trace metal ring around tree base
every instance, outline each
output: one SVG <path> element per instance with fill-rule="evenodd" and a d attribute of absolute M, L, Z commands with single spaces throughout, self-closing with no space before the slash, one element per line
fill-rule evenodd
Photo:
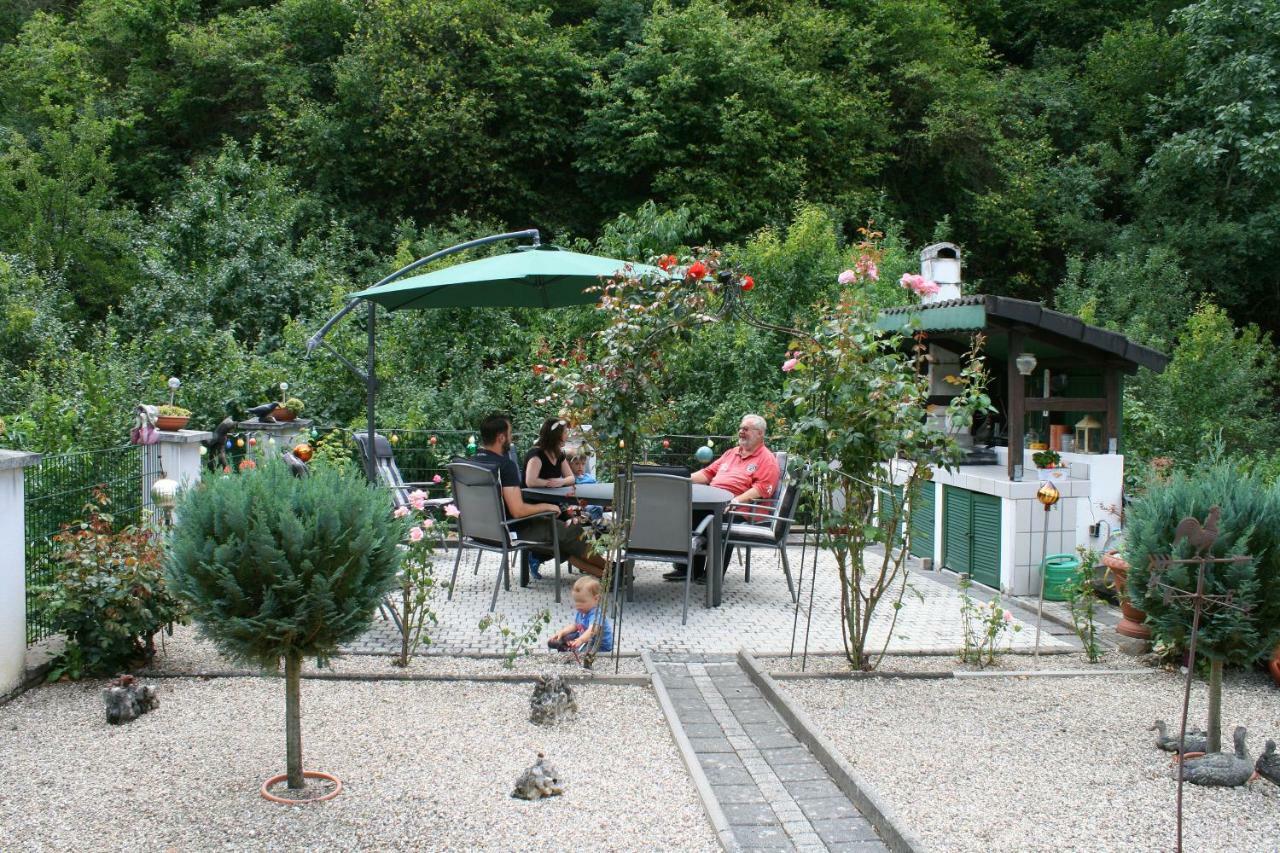
<path fill-rule="evenodd" d="M 343 788 L 342 781 L 332 774 L 319 771 L 313 771 L 303 770 L 303 778 L 326 779 L 334 783 L 334 790 L 321 796 L 297 799 L 277 796 L 270 793 L 270 788 L 289 777 L 287 773 L 278 774 L 270 778 L 263 783 L 260 790 L 261 796 L 265 799 L 275 803 L 287 805 L 296 805 L 321 802 L 332 799 L 342 792 Z"/>

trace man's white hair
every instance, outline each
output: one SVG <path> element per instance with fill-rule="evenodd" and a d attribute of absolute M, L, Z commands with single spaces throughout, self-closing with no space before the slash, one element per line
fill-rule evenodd
<path fill-rule="evenodd" d="M 742 421 L 749 422 L 751 426 L 757 429 L 763 434 L 767 434 L 767 423 L 764 417 L 757 414 L 747 414 L 743 416 Z"/>

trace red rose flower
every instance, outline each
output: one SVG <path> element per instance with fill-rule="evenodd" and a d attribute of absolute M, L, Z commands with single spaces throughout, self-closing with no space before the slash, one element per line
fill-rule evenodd
<path fill-rule="evenodd" d="M 677 258 L 673 255 L 668 254 L 662 256 L 658 259 L 657 264 L 663 271 L 668 271 L 677 264 Z"/>
<path fill-rule="evenodd" d="M 749 291 L 753 289 L 755 285 L 754 279 L 749 275 L 743 277 L 741 284 L 742 291 Z"/>
<path fill-rule="evenodd" d="M 686 277 L 690 279 L 700 280 L 707 275 L 708 269 L 706 265 L 701 261 L 696 261 L 690 265 L 686 272 Z"/>

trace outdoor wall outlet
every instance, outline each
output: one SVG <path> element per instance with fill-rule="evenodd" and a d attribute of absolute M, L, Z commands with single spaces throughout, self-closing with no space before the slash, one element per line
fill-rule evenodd
<path fill-rule="evenodd" d="M 1089 534 L 1091 538 L 1096 538 L 1100 536 L 1100 523 L 1094 523 L 1089 526 Z"/>

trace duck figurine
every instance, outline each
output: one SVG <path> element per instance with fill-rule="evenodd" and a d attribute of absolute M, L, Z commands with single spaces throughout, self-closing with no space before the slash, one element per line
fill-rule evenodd
<path fill-rule="evenodd" d="M 1169 735 L 1164 721 L 1157 719 L 1148 730 L 1158 732 L 1154 743 L 1159 750 L 1170 752 L 1178 752 L 1179 739 L 1177 734 Z M 1207 732 L 1197 729 L 1191 729 L 1186 732 L 1184 752 L 1207 752 Z"/>
<path fill-rule="evenodd" d="M 1253 777 L 1255 770 L 1254 764 L 1248 759 L 1245 746 L 1247 731 L 1245 727 L 1239 725 L 1233 732 L 1234 752 L 1218 752 L 1207 754 L 1202 757 L 1187 759 L 1178 766 L 1184 780 L 1198 785 L 1220 787 L 1237 787 L 1245 784 Z"/>
<path fill-rule="evenodd" d="M 1265 752 L 1258 757 L 1255 767 L 1257 774 L 1275 784 L 1280 785 L 1280 755 L 1276 751 L 1276 742 L 1271 739 L 1267 739 Z"/>

